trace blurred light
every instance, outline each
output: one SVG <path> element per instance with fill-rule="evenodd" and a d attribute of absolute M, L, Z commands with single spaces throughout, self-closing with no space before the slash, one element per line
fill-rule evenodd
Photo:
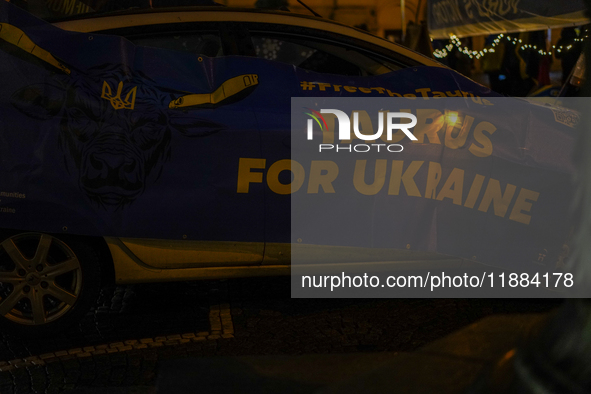
<path fill-rule="evenodd" d="M 445 121 L 448 125 L 453 127 L 457 125 L 456 124 L 457 122 L 458 124 L 459 116 L 457 111 L 447 111 L 446 109 L 445 114 Z"/>

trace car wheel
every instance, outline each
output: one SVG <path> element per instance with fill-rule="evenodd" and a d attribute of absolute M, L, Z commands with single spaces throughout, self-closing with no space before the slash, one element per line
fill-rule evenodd
<path fill-rule="evenodd" d="M 3 330 L 21 336 L 45 336 L 54 334 L 77 322 L 90 308 L 100 292 L 101 269 L 97 255 L 88 245 L 73 237 L 58 237 L 47 234 L 27 232 L 1 238 L 0 249 L 0 320 Z"/>

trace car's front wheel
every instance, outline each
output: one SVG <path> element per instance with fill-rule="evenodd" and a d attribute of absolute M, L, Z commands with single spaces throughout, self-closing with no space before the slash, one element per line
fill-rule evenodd
<path fill-rule="evenodd" d="M 87 312 L 96 298 L 100 290 L 101 269 L 97 255 L 90 246 L 73 237 L 58 237 L 48 234 L 27 232 L 14 234 L 8 237 L 2 237 L 0 245 L 0 320 L 3 330 L 22 336 L 44 336 L 54 334 L 73 324 Z"/>

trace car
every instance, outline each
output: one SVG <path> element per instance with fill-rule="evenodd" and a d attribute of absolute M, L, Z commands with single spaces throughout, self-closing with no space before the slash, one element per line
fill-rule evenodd
<path fill-rule="evenodd" d="M 2 158 L 0 166 L 0 284 L 0 322 L 6 330 L 24 335 L 41 336 L 55 333 L 77 321 L 91 306 L 104 283 L 136 283 L 289 274 L 292 239 L 290 232 L 290 103 L 292 97 L 463 97 L 478 101 L 496 94 L 432 60 L 394 43 L 327 19 L 278 11 L 208 7 L 140 9 L 78 15 L 50 23 L 37 18 L 8 3 L 0 2 L 0 65 L 3 75 L 11 75 L 0 91 Z M 464 259 L 439 254 L 431 250 L 413 250 L 408 244 L 397 257 L 409 263 L 433 261 L 440 266 L 458 266 Z"/>

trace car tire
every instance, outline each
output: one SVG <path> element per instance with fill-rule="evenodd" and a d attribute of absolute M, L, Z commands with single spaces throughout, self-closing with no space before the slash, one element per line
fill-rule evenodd
<path fill-rule="evenodd" d="M 24 232 L 0 236 L 0 331 L 24 337 L 43 337 L 57 334 L 80 320 L 91 308 L 99 295 L 101 284 L 101 265 L 97 254 L 88 243 L 83 242 L 83 238 L 59 236 L 42 233 Z"/>

